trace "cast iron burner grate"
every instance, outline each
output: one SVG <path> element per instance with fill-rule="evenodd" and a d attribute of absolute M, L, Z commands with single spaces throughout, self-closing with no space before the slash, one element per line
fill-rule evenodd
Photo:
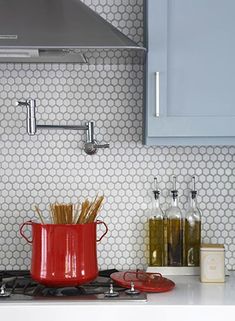
<path fill-rule="evenodd" d="M 108 295 L 107 297 L 106 293 L 110 294 L 111 288 L 110 286 L 111 282 L 110 274 L 118 271 L 114 270 L 107 270 L 100 272 L 98 277 L 92 282 L 76 287 L 65 287 L 57 288 L 47 287 L 32 280 L 29 271 L 0 271 L 0 285 L 1 287 L 0 304 L 7 301 L 12 302 L 25 302 L 29 301 L 33 302 L 52 302 L 60 300 L 70 302 L 86 302 L 103 301 L 110 302 L 121 301 L 125 302 L 136 301 L 145 303 L 147 300 L 147 295 L 143 292 L 137 295 L 128 295 L 125 288 L 118 286 L 114 283 L 112 283 L 113 289 L 112 291 L 118 292 L 118 296 Z"/>
<path fill-rule="evenodd" d="M 48 297 L 53 296 L 57 297 L 66 296 L 73 296 L 86 295 L 101 294 L 105 292 L 109 289 L 110 285 L 110 280 L 109 275 L 117 270 L 108 270 L 106 271 L 101 271 L 98 277 L 93 281 L 87 284 L 82 285 L 77 287 L 47 287 L 36 282 L 31 278 L 29 271 L 0 271 L 0 278 L 2 282 L 0 282 L 6 284 L 6 288 L 10 290 L 12 294 L 21 294 L 29 296 L 42 297 Z M 125 290 L 124 288 L 114 285 L 114 290 L 119 292 Z"/>

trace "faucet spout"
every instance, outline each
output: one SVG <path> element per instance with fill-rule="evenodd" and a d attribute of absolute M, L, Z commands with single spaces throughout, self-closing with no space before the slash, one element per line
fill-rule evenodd
<path fill-rule="evenodd" d="M 84 144 L 84 150 L 88 155 L 92 155 L 96 153 L 98 149 L 103 148 L 109 148 L 109 144 L 99 144 L 94 138 L 94 123 L 90 121 L 91 122 L 88 122 L 84 125 L 49 125 L 37 124 L 36 121 L 36 100 L 30 99 L 29 100 L 21 101 L 17 101 L 16 105 L 19 106 L 25 106 L 27 109 L 27 116 L 26 123 L 27 133 L 30 135 L 35 135 L 37 131 L 37 127 L 39 129 L 55 129 L 78 130 L 82 130 L 86 131 L 86 140 Z"/>
<path fill-rule="evenodd" d="M 36 119 L 36 100 L 30 99 L 29 100 L 23 101 L 17 101 L 16 105 L 19 106 L 26 106 L 27 110 L 26 126 L 27 132 L 30 135 L 35 135 L 37 130 Z"/>

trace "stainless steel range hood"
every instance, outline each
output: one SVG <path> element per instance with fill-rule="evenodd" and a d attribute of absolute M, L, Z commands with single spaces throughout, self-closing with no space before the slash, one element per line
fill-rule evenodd
<path fill-rule="evenodd" d="M 0 0 L 0 62 L 53 62 L 100 63 L 105 60 L 108 64 L 113 60 L 119 63 L 126 63 L 123 61 L 135 62 L 135 59 L 142 58 L 145 53 L 145 48 L 139 46 L 119 31 L 79 0 Z"/>

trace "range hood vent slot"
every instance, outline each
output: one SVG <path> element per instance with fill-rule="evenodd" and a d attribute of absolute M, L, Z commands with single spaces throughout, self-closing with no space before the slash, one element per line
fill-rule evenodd
<path fill-rule="evenodd" d="M 28 58 L 39 57 L 39 50 L 35 49 L 34 50 L 26 49 L 0 49 L 0 58 Z"/>

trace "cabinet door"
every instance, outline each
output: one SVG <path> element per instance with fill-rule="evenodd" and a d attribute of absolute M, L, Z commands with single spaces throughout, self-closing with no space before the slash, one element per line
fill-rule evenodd
<path fill-rule="evenodd" d="M 147 27 L 148 55 L 146 69 L 146 103 L 145 126 L 145 143 L 150 144 L 182 145 L 204 144 L 235 144 L 235 0 L 148 0 L 147 5 Z"/>

